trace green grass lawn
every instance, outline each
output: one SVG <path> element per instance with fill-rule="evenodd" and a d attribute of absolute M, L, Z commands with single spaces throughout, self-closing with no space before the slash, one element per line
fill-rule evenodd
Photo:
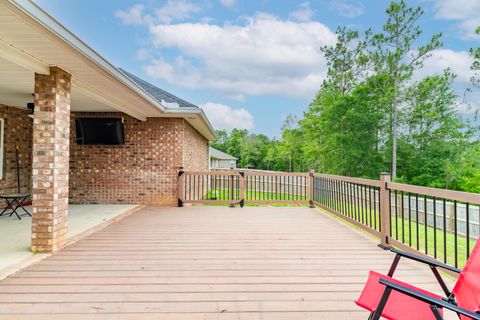
<path fill-rule="evenodd" d="M 299 200 L 297 201 L 303 200 L 307 200 L 306 196 L 282 194 L 283 193 L 261 192 L 256 192 L 251 190 L 247 190 L 245 194 L 246 201 L 247 200 L 294 200 L 292 201 Z M 230 200 L 232 195 L 231 190 L 225 189 L 213 189 L 208 192 L 203 198 L 205 200 L 211 199 L 222 200 Z M 238 190 L 234 190 L 233 195 L 233 199 L 239 200 L 239 195 Z"/>
<path fill-rule="evenodd" d="M 454 234 L 448 232 L 444 233 L 443 229 L 435 228 L 428 226 L 426 228 L 424 223 L 417 223 L 414 221 L 409 222 L 408 219 L 392 216 L 391 224 L 392 226 L 392 238 L 400 241 L 414 248 L 427 253 L 431 256 L 443 261 L 451 265 L 455 266 L 455 238 Z M 463 267 L 467 258 L 467 238 L 458 234 L 456 243 L 457 253 L 457 267 Z M 470 238 L 469 250 L 472 250 L 476 241 Z"/>

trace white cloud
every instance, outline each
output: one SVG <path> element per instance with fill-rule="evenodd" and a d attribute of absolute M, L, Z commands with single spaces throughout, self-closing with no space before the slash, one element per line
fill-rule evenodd
<path fill-rule="evenodd" d="M 168 24 L 174 21 L 181 21 L 190 18 L 194 13 L 199 13 L 202 9 L 198 4 L 185 0 L 168 0 L 164 5 L 155 10 L 147 10 L 153 12 L 153 14 L 147 14 L 145 6 L 141 4 L 134 5 L 126 11 L 122 10 L 117 11 L 115 15 L 126 25 L 151 25 L 157 23 L 163 23 Z"/>
<path fill-rule="evenodd" d="M 364 14 L 364 6 L 360 3 L 358 2 L 354 3 L 343 0 L 335 0 L 330 3 L 330 9 L 337 12 L 337 13 L 341 15 L 349 18 L 353 18 Z"/>
<path fill-rule="evenodd" d="M 243 108 L 235 109 L 230 106 L 223 104 L 209 102 L 200 106 L 205 112 L 208 118 L 212 123 L 213 127 L 216 129 L 225 129 L 229 131 L 235 128 L 240 129 L 245 129 L 250 130 L 253 128 L 254 124 L 253 116 L 251 115 L 249 111 Z"/>
<path fill-rule="evenodd" d="M 457 76 L 453 83 L 453 88 L 457 94 L 458 98 L 456 106 L 457 110 L 463 113 L 469 113 L 476 110 L 480 110 L 477 104 L 478 98 L 480 98 L 480 92 L 475 91 L 471 93 L 466 92 L 467 88 L 471 87 L 471 83 L 470 80 L 474 72 L 470 69 L 472 62 L 472 58 L 467 51 L 456 51 L 448 49 L 437 49 L 433 51 L 431 56 L 424 61 L 423 68 L 417 71 L 414 75 L 414 81 L 420 81 L 423 77 L 436 74 L 442 74 L 445 69 L 450 68 Z"/>
<path fill-rule="evenodd" d="M 166 60 L 160 57 L 152 60 L 145 67 L 145 71 L 151 76 L 165 80 L 177 85 L 192 88 L 207 88 L 219 90 L 228 96 L 239 99 L 251 95 L 268 95 L 279 94 L 310 99 L 319 88 L 324 77 L 326 69 L 325 60 L 319 48 L 324 45 L 333 45 L 336 41 L 335 34 L 326 26 L 318 22 L 302 22 L 286 21 L 267 14 L 258 14 L 246 19 L 246 24 L 231 24 L 219 25 L 204 23 L 156 24 L 149 27 L 152 45 L 155 49 L 174 48 L 180 52 L 175 59 Z"/>
<path fill-rule="evenodd" d="M 475 34 L 475 30 L 480 24 L 480 0 L 435 0 L 435 11 L 436 9 L 435 17 L 439 19 L 458 21 L 458 27 L 461 33 L 461 37 L 465 39 L 478 39 L 478 35 Z"/>
<path fill-rule="evenodd" d="M 293 12 L 288 16 L 293 19 L 302 22 L 306 22 L 311 20 L 315 13 L 311 8 L 309 3 L 308 1 L 298 5 L 297 10 Z"/>
<path fill-rule="evenodd" d="M 162 8 L 157 9 L 155 13 L 160 22 L 166 23 L 170 23 L 175 20 L 183 20 L 189 18 L 192 14 L 197 13 L 201 11 L 201 7 L 198 5 L 188 1 L 184 0 L 168 0 L 166 4 Z"/>
<path fill-rule="evenodd" d="M 116 17 L 120 19 L 123 24 L 128 25 L 138 25 L 143 24 L 145 23 L 144 16 L 144 7 L 142 4 L 138 4 L 131 7 L 131 8 L 126 11 L 121 10 L 116 12 Z"/>
<path fill-rule="evenodd" d="M 426 76 L 434 74 L 442 74 L 444 69 L 450 68 L 457 76 L 456 83 L 464 86 L 468 85 L 473 74 L 472 70 L 470 68 L 473 61 L 471 57 L 467 51 L 456 51 L 448 49 L 437 49 L 433 51 L 431 56 L 424 61 L 423 68 L 416 72 L 415 77 L 418 80 Z"/>
<path fill-rule="evenodd" d="M 230 8 L 234 8 L 236 4 L 236 0 L 220 0 L 220 4 L 225 7 Z"/>

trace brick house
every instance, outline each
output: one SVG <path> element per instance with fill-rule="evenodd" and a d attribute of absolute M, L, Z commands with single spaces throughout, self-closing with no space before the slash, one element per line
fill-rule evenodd
<path fill-rule="evenodd" d="M 68 203 L 125 203 L 167 205 L 176 205 L 177 174 L 180 168 L 188 170 L 208 170 L 208 141 L 215 139 L 215 134 L 207 118 L 201 109 L 131 74 L 112 65 L 31 1 L 27 0 L 0 0 L 0 194 L 17 192 L 16 156 L 18 152 L 21 192 L 32 193 L 32 250 L 37 251 L 55 251 L 64 244 L 68 218 Z M 121 118 L 125 143 L 117 145 L 85 145 L 77 143 L 76 119 L 85 118 Z"/>

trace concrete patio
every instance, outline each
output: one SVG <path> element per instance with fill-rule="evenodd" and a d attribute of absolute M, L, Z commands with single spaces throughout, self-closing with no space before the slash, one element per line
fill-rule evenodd
<path fill-rule="evenodd" d="M 317 209 L 282 207 L 250 207 L 232 209 L 225 207 L 187 207 L 183 208 L 147 207 L 81 240 L 38 263 L 0 282 L 0 319 L 189 319 L 367 319 L 368 314 L 353 303 L 361 290 L 370 269 L 386 272 L 392 261 L 394 255 L 377 247 L 376 240 Z M 437 293 L 441 291 L 428 267 L 409 261 L 402 261 L 397 272 L 399 278 Z"/>
<path fill-rule="evenodd" d="M 14 215 L 10 217 L 6 214 L 0 217 L 0 275 L 3 269 L 16 264 L 32 256 L 33 254 L 30 249 L 31 243 L 31 218 L 26 215 L 21 209 L 18 209 L 19 214 L 23 213 L 22 220 L 18 220 Z M 69 219 L 68 238 L 70 239 L 102 223 L 120 215 L 131 209 L 136 207 L 136 205 L 72 205 L 69 206 Z M 25 207 L 30 213 L 32 207 Z"/>

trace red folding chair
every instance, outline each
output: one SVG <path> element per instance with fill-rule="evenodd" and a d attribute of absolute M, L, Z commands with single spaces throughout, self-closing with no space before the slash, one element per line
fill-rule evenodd
<path fill-rule="evenodd" d="M 394 249 L 391 249 L 396 255 L 388 274 L 384 275 L 371 271 L 366 284 L 359 298 L 354 303 L 372 312 L 368 320 L 376 320 L 382 318 L 393 320 L 443 320 L 443 309 L 448 309 L 456 313 L 461 320 L 480 319 L 480 238 L 479 238 L 463 270 L 458 269 L 434 260 L 425 258 Z M 445 298 L 397 280 L 392 277 L 402 256 L 428 265 L 445 293 Z M 439 273 L 438 268 L 461 274 L 458 279 L 452 291 L 450 291 Z"/>

